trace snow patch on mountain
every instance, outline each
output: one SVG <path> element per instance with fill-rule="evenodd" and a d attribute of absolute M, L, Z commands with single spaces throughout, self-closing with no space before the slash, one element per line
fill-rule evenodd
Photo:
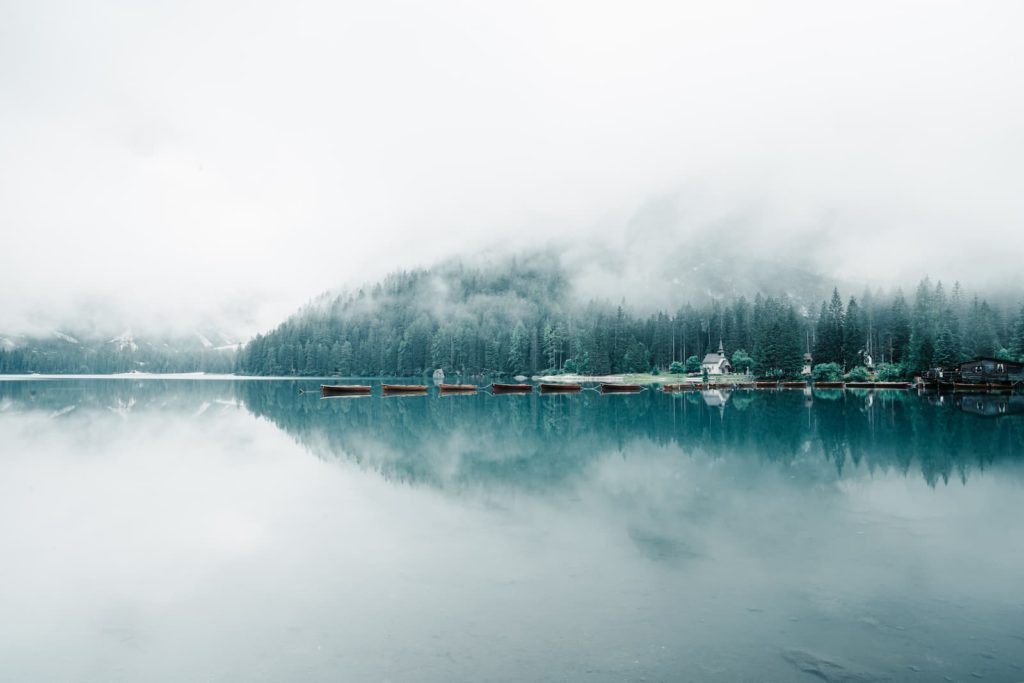
<path fill-rule="evenodd" d="M 80 344 L 79 340 L 72 336 L 56 330 L 55 329 L 54 334 L 57 338 L 67 342 L 75 344 Z"/>
<path fill-rule="evenodd" d="M 120 335 L 109 340 L 108 343 L 116 345 L 119 351 L 123 351 L 127 349 L 133 351 L 137 351 L 139 347 L 134 338 L 130 329 Z"/>
<path fill-rule="evenodd" d="M 197 331 L 193 332 L 198 338 L 202 344 L 204 348 L 213 348 L 214 346 L 213 342 L 208 338 L 201 333 Z"/>

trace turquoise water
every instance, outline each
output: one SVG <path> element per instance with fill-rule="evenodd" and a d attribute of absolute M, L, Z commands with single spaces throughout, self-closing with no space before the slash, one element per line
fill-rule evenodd
<path fill-rule="evenodd" d="M 557 681 L 1024 680 L 1024 418 L 1015 399 L 920 397 L 910 392 L 762 391 L 676 395 L 428 396 L 319 399 L 316 381 L 61 380 L 0 381 L 0 681 Z"/>

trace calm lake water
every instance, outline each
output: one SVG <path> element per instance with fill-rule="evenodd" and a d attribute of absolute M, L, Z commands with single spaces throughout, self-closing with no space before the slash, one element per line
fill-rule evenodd
<path fill-rule="evenodd" d="M 790 391 L 671 396 L 649 391 L 631 396 L 573 395 L 321 398 L 298 391 L 319 381 L 60 380 L 0 381 L 0 681 L 725 681 L 1024 680 L 1024 417 L 1014 399 L 935 400 L 908 392 Z"/>

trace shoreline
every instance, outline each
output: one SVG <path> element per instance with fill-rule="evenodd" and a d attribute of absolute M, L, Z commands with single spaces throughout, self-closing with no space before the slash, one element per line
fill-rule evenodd
<path fill-rule="evenodd" d="M 197 380 L 220 381 L 251 380 L 316 379 L 328 379 L 314 377 L 306 378 L 267 376 L 254 376 L 214 373 L 192 372 L 194 373 L 117 373 L 95 374 L 88 373 L 80 374 L 0 374 L 0 381 L 37 381 L 69 379 L 67 380 L 96 379 L 125 380 Z"/>

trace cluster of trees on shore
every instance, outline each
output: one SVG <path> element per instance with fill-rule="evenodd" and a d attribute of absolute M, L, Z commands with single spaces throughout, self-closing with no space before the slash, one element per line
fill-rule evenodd
<path fill-rule="evenodd" d="M 863 366 L 868 356 L 885 372 L 895 375 L 921 372 L 933 367 L 949 367 L 978 356 L 997 357 L 1009 360 L 1024 360 L 1024 303 L 1016 315 L 1006 312 L 975 295 L 969 297 L 957 282 L 948 293 L 942 282 L 933 283 L 927 277 L 918 284 L 912 303 L 898 290 L 886 298 L 866 291 L 860 301 L 851 296 L 845 308 L 838 290 L 834 290 L 830 302 L 822 302 L 815 324 L 813 352 L 817 375 L 835 374 L 836 367 L 851 370 Z"/>
<path fill-rule="evenodd" d="M 239 354 L 237 369 L 242 374 L 273 375 L 409 376 L 441 368 L 450 374 L 534 374 L 548 372 L 572 372 L 597 375 L 635 372 L 694 371 L 704 354 L 722 345 L 738 370 L 765 376 L 795 376 L 801 372 L 805 353 L 813 353 L 815 362 L 849 372 L 864 364 L 867 353 L 893 377 L 979 355 L 1024 356 L 1024 306 L 1016 317 L 976 297 L 969 298 L 957 284 L 948 295 L 942 283 L 921 282 L 911 303 L 899 290 L 887 294 L 867 292 L 844 305 L 838 290 L 817 308 L 794 296 L 741 296 L 640 315 L 621 305 L 597 302 L 577 306 L 567 277 L 555 261 L 540 259 L 524 264 L 513 261 L 500 267 L 477 268 L 458 263 L 394 274 L 372 288 L 318 300 L 266 335 L 257 335 Z"/>

